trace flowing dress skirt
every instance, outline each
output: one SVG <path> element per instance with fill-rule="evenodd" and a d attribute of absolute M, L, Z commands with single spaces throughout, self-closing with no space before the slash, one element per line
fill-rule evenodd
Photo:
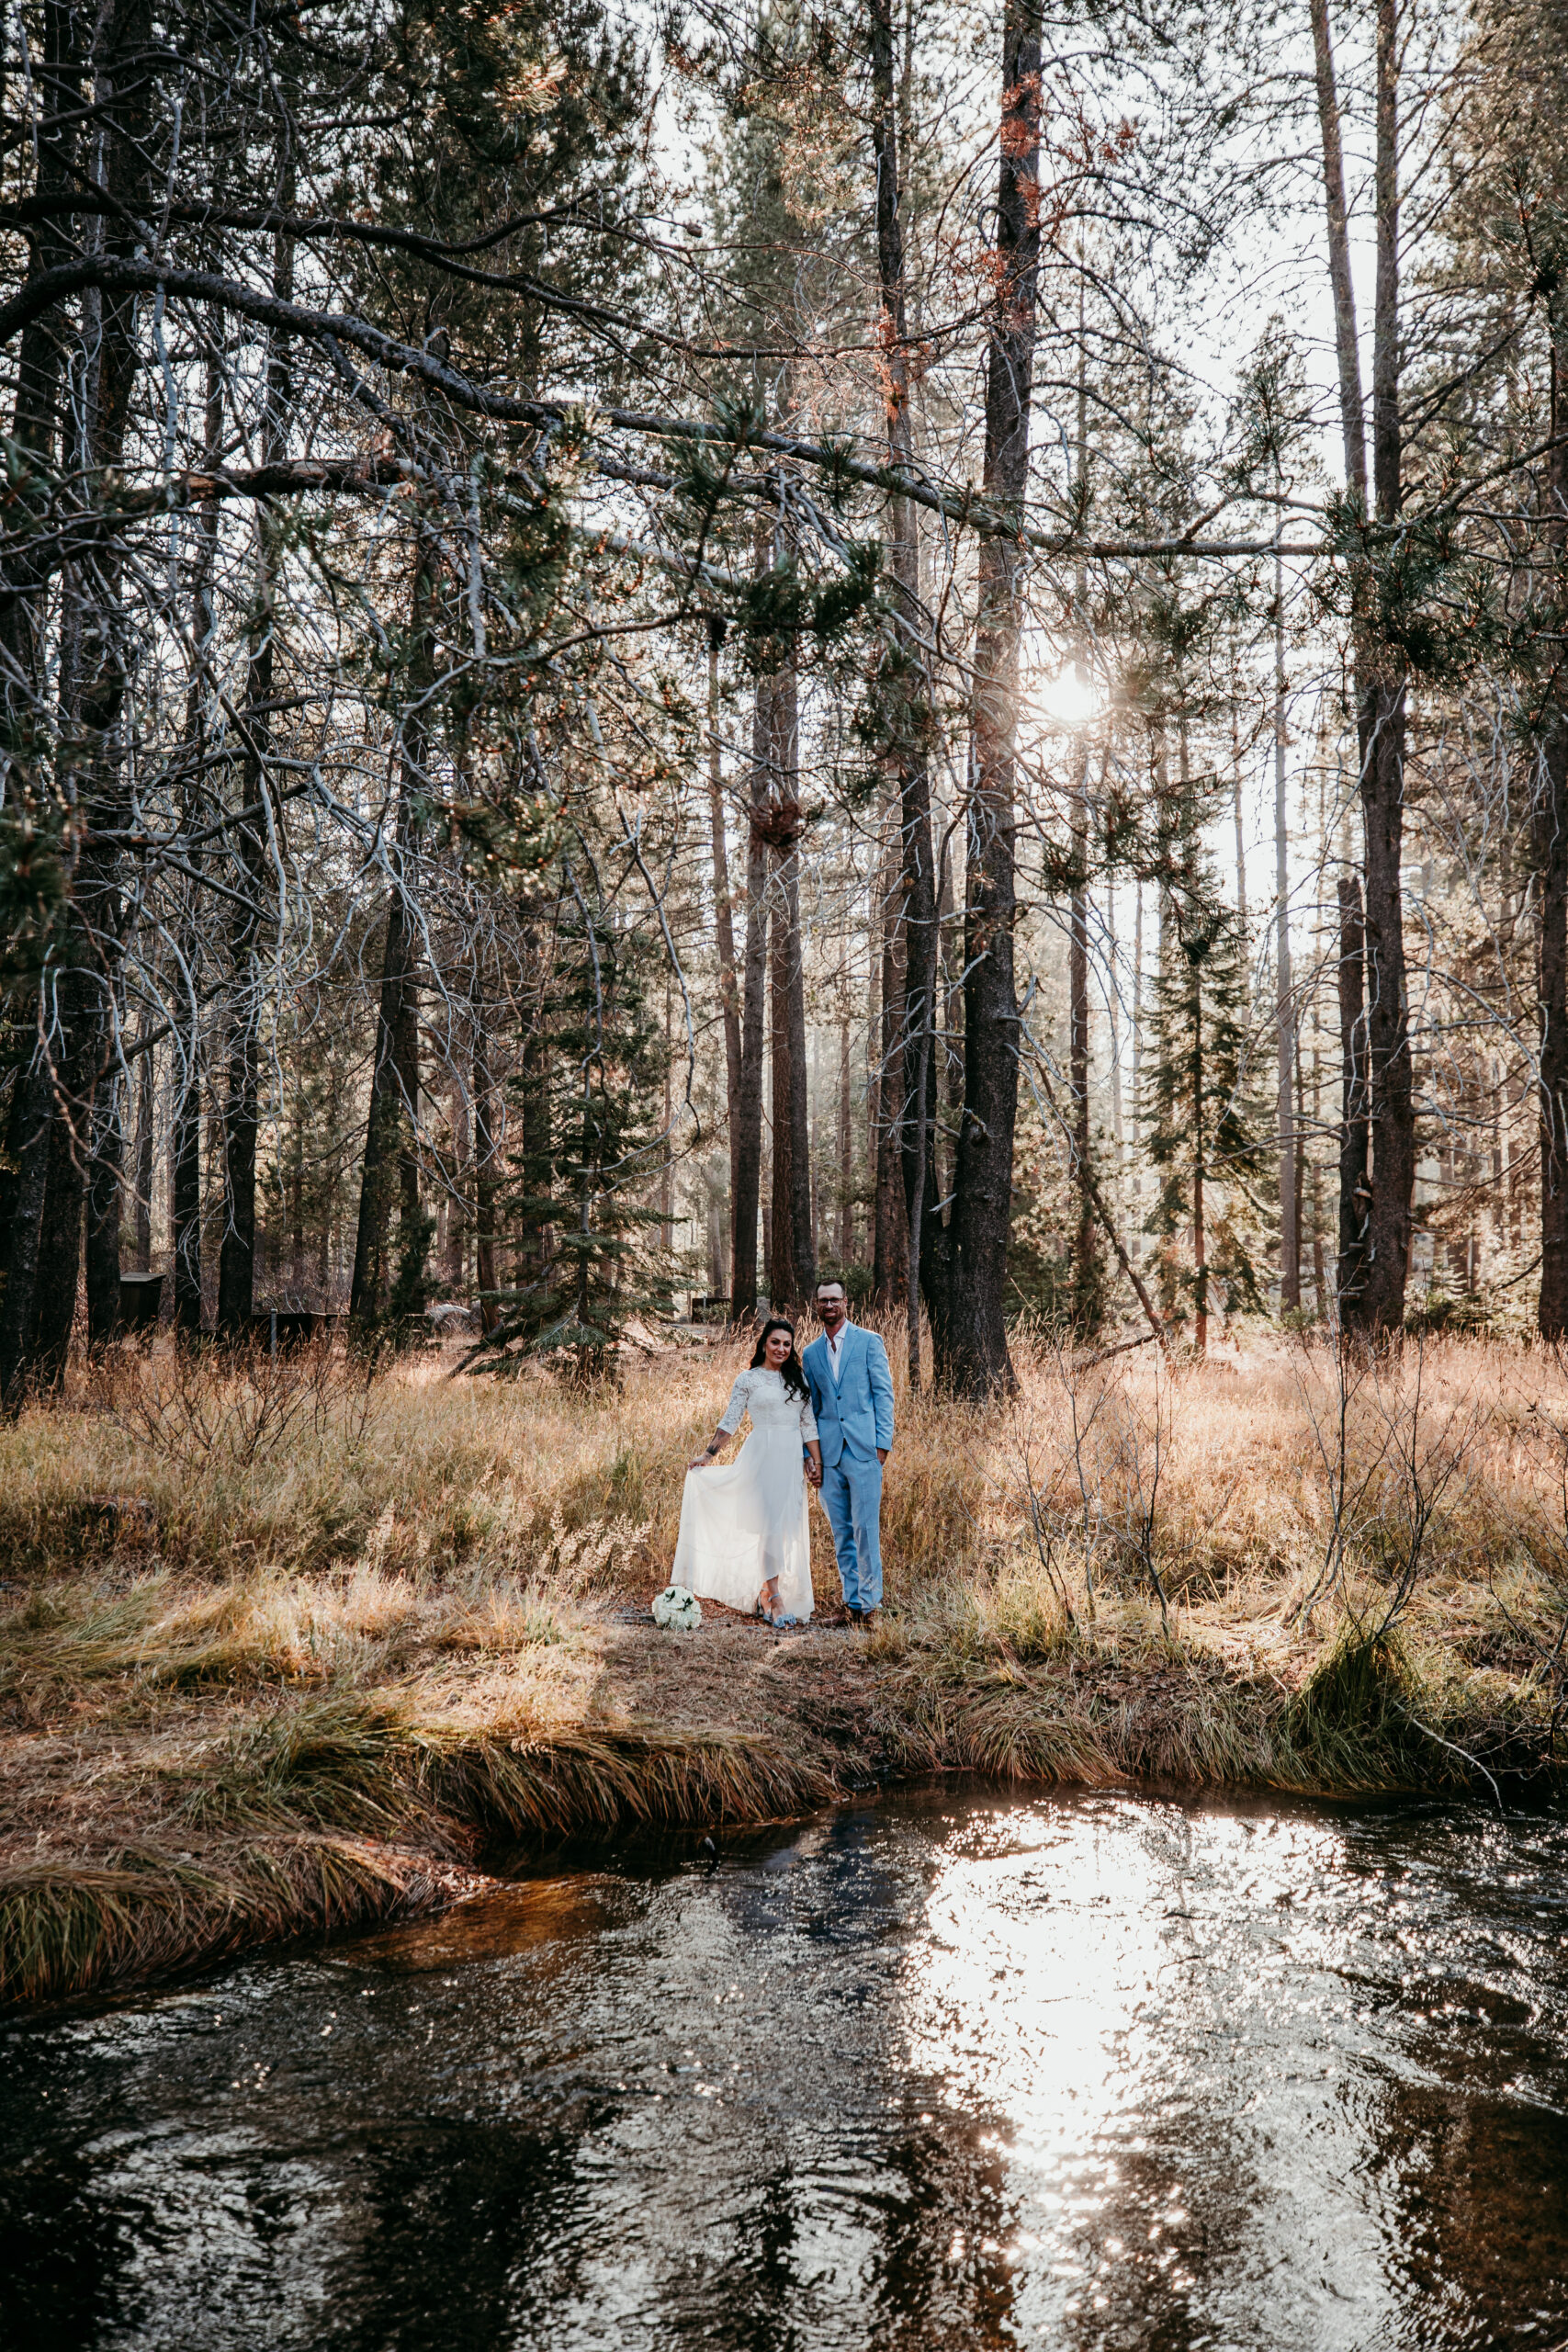
<path fill-rule="evenodd" d="M 732 1463 L 686 1473 L 672 1582 L 750 1615 L 764 1584 L 778 1578 L 778 1611 L 805 1621 L 813 1613 L 807 1487 L 805 1481 L 798 1416 L 787 1426 L 756 1426 Z"/>

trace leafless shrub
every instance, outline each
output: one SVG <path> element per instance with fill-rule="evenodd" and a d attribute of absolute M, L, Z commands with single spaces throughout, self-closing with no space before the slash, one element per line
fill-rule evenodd
<path fill-rule="evenodd" d="M 1153 1589 L 1160 1610 L 1162 1627 L 1168 1633 L 1168 1596 L 1157 1562 L 1156 1550 L 1161 1479 L 1168 1466 L 1174 1433 L 1174 1385 L 1168 1371 L 1156 1357 L 1154 1365 L 1153 1395 L 1147 1413 L 1141 1413 L 1123 1387 L 1118 1398 L 1118 1418 L 1122 1444 L 1113 1533 L 1121 1559 Z"/>
<path fill-rule="evenodd" d="M 1314 1361 L 1303 1350 L 1295 1365 L 1295 1385 L 1311 1432 L 1313 1446 L 1321 1473 L 1326 1520 L 1321 1567 L 1292 1612 L 1295 1623 L 1310 1628 L 1315 1606 L 1323 1600 L 1343 1600 L 1348 1559 L 1375 1521 L 1378 1508 L 1377 1484 L 1385 1449 L 1375 1448 L 1370 1454 L 1359 1443 L 1357 1403 L 1373 1370 L 1371 1353 L 1343 1345 L 1325 1351 Z"/>
<path fill-rule="evenodd" d="M 110 1408 L 118 1426 L 161 1461 L 243 1470 L 308 1438 L 354 1449 L 363 1441 L 373 1409 L 376 1384 L 374 1368 L 324 1339 L 297 1350 L 271 1351 L 262 1348 L 231 1354 L 178 1346 L 130 1370 L 122 1365 Z"/>

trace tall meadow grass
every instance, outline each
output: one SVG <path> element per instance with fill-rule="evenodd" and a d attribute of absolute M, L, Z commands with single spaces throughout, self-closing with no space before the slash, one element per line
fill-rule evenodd
<path fill-rule="evenodd" d="M 1568 1713 L 1568 1376 L 1552 1353 L 1453 1340 L 1355 1363 L 1274 1336 L 1172 1368 L 1152 1348 L 1094 1363 L 1021 1335 L 1016 1393 L 978 1408 L 909 1391 L 899 1334 L 888 1331 L 899 1428 L 885 1483 L 886 1611 L 871 1637 L 818 1635 L 793 1655 L 626 1625 L 670 1572 L 686 1459 L 714 1427 L 746 1345 L 690 1343 L 628 1363 L 621 1384 L 583 1395 L 536 1374 L 509 1384 L 453 1374 L 450 1356 L 367 1373 L 332 1351 L 251 1362 L 129 1351 L 73 1374 L 63 1400 L 0 1427 L 0 1718 L 9 1805 L 0 1819 L 0 1996 L 36 1998 L 213 1954 L 264 1937 L 451 1899 L 470 1883 L 486 1838 L 619 1821 L 752 1819 L 824 1801 L 841 1774 L 950 1768 L 1081 1783 L 1151 1778 L 1357 1793 L 1400 1788 L 1480 1788 L 1556 1771 Z M 828 1528 L 811 1509 L 818 1606 L 838 1600 Z"/>

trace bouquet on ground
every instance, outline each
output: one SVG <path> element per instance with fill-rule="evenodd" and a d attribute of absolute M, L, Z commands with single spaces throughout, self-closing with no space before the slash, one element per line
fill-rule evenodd
<path fill-rule="evenodd" d="M 671 1585 L 658 1594 L 652 1603 L 652 1613 L 655 1623 L 665 1629 L 691 1631 L 700 1627 L 703 1621 L 701 1608 L 694 1592 L 682 1587 Z"/>

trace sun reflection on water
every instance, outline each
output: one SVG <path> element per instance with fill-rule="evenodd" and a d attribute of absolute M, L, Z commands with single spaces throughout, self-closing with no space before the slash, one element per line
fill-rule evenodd
<path fill-rule="evenodd" d="M 353 2343 L 423 2346 L 469 2339 L 525 2352 L 662 2352 L 694 2343 L 832 2352 L 1456 2352 L 1563 2340 L 1568 2289 L 1568 1827 L 1419 1814 L 1358 1818 L 1258 1803 L 1186 1806 L 1115 1794 L 1029 1799 L 942 1782 L 692 1856 L 690 1846 L 566 1859 L 467 1909 L 295 1959 L 244 1964 L 205 1991 L 168 1993 L 0 2038 L 0 2256 L 8 2256 L 6 2325 L 25 2342 L 140 2352 L 219 2343 L 241 2352 L 316 2352 L 321 2311 L 343 2312 Z"/>
<path fill-rule="evenodd" d="M 949 2110 L 1006 2120 L 995 2140 L 1020 2224 L 1003 2253 L 1015 2269 L 1015 2316 L 1026 2329 L 1080 2319 L 1090 2328 L 1138 2271 L 1177 2303 L 1195 2283 L 1190 2256 L 1210 2235 L 1204 2211 L 1220 2210 L 1239 2260 L 1236 2286 L 1269 2297 L 1288 2336 L 1324 2297 L 1356 2306 L 1359 2323 L 1375 2331 L 1382 2299 L 1376 2227 L 1362 2211 L 1337 2212 L 1325 2238 L 1320 2192 L 1275 2147 L 1300 2147 L 1289 2120 L 1300 2069 L 1280 2064 L 1280 2041 L 1312 2033 L 1313 2001 L 1280 1996 L 1286 1971 L 1300 1962 L 1273 1930 L 1286 1904 L 1304 1951 L 1328 1926 L 1311 1917 L 1314 1900 L 1343 1915 L 1355 1899 L 1344 1884 L 1342 1842 L 1333 1826 L 1204 1821 L 1201 1894 L 1194 1891 L 1191 1816 L 1145 1806 L 1134 1835 L 1121 1803 L 1109 1800 L 1098 1829 L 1079 1812 L 1022 1809 L 954 1838 L 943 1852 L 902 1984 L 907 2062 L 915 2075 L 941 2082 Z M 1281 2205 L 1314 2245 L 1313 2277 L 1278 2245 Z M 1263 2211 L 1271 2214 L 1272 2255 L 1253 2268 L 1246 2248 Z M 1211 2077 L 1222 2052 L 1228 2098 L 1216 2113 Z"/>

